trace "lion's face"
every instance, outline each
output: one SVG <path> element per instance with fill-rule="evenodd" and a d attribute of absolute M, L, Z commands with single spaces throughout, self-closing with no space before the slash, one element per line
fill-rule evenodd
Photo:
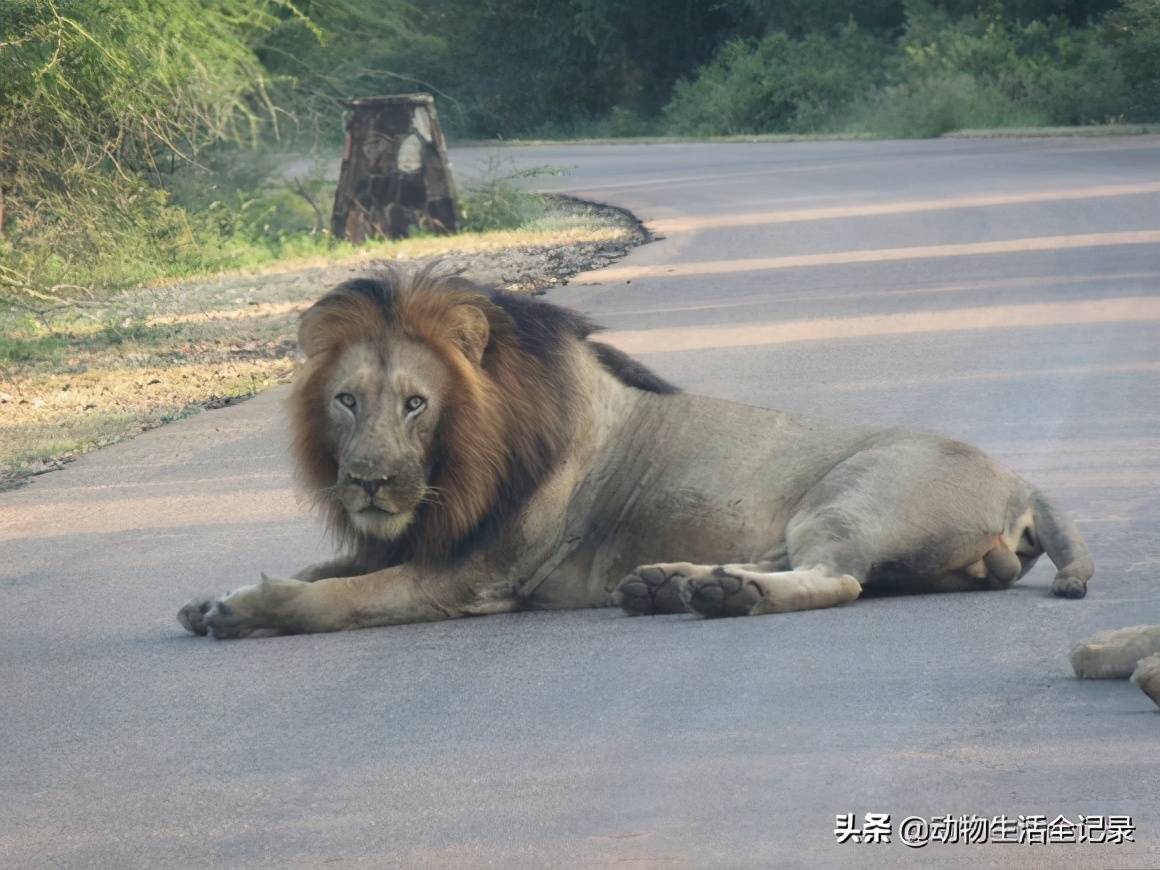
<path fill-rule="evenodd" d="M 436 562 L 459 553 L 475 534 L 518 510 L 562 455 L 573 429 L 567 410 L 574 394 L 572 345 L 585 334 L 584 326 L 551 309 L 532 313 L 530 301 L 490 296 L 462 279 L 422 272 L 405 282 L 392 273 L 342 283 L 302 314 L 298 342 L 304 357 L 291 394 L 291 425 L 299 478 L 323 512 L 338 540 L 372 564 L 397 558 Z"/>
<path fill-rule="evenodd" d="M 400 537 L 410 525 L 421 502 L 432 495 L 428 483 L 438 422 L 444 410 L 450 375 L 446 364 L 427 345 L 401 336 L 386 345 L 362 341 L 343 350 L 332 369 L 324 392 L 316 399 L 324 402 L 337 471 L 334 493 L 353 526 L 365 534 L 388 541 Z"/>

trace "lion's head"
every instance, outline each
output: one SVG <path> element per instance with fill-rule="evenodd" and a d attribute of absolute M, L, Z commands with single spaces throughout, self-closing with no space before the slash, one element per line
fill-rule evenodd
<path fill-rule="evenodd" d="M 485 292 L 461 278 L 440 278 L 429 270 L 406 280 L 394 273 L 347 282 L 330 292 L 301 317 L 298 342 L 307 359 L 297 375 L 291 401 L 295 449 L 301 477 L 326 512 L 333 529 L 368 562 L 447 558 L 460 553 L 492 524 L 519 507 L 558 461 L 569 440 L 569 410 L 578 397 L 574 355 L 593 326 L 580 315 L 526 298 Z"/>

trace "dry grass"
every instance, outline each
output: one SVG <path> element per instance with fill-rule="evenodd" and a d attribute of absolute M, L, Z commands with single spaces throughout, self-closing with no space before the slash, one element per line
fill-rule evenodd
<path fill-rule="evenodd" d="M 33 315 L 0 310 L 0 486 L 59 466 L 76 455 L 201 410 L 250 396 L 292 375 L 296 316 L 333 284 L 387 262 L 407 263 L 450 255 L 449 268 L 483 269 L 476 276 L 488 280 L 542 270 L 545 254 L 595 246 L 636 244 L 635 231 L 625 223 L 591 211 L 575 209 L 525 229 L 371 244 L 357 255 L 338 260 L 318 258 L 281 263 L 274 268 L 127 291 L 83 307 Z"/>
<path fill-rule="evenodd" d="M 288 358 L 239 362 L 177 364 L 165 367 L 113 367 L 92 369 L 72 374 L 41 375 L 19 385 L 20 392 L 3 404 L 3 420 L 0 424 L 0 480 L 51 469 L 79 453 L 119 441 L 125 437 L 180 418 L 209 403 L 227 404 L 287 378 L 293 366 Z"/>

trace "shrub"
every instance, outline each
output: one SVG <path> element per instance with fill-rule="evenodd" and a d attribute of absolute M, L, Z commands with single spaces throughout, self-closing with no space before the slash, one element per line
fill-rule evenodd
<path fill-rule="evenodd" d="M 850 24 L 831 36 L 810 34 L 796 40 L 784 33 L 775 33 L 757 42 L 742 40 L 728 41 L 711 63 L 701 68 L 695 80 L 679 82 L 663 114 L 673 133 L 698 135 L 779 132 L 812 132 L 830 127 L 836 115 L 884 78 L 888 44 Z"/>
<path fill-rule="evenodd" d="M 1160 0 L 1127 0 L 1099 27 L 1079 27 L 1058 16 L 1025 22 L 995 14 L 951 15 L 946 9 L 915 0 L 907 4 L 905 29 L 896 41 L 869 35 L 851 23 L 830 36 L 815 33 L 796 38 L 777 32 L 759 41 L 733 40 L 690 81 L 679 82 L 664 114 L 672 132 L 698 135 L 773 132 L 852 131 L 896 137 L 936 136 L 960 128 L 1091 124 L 1127 119 L 1160 120 Z"/>
<path fill-rule="evenodd" d="M 967 73 L 930 76 L 912 84 L 895 85 L 877 91 L 854 108 L 846 125 L 847 129 L 890 138 L 916 138 L 935 137 L 954 130 L 968 128 L 1025 126 L 1041 125 L 1047 121 L 1044 115 L 1012 101 L 993 85 L 982 84 Z"/>
<path fill-rule="evenodd" d="M 1127 107 L 1125 82 L 1117 53 L 1099 40 L 1096 29 L 1071 27 L 1059 17 L 1022 24 L 979 16 L 966 16 L 953 21 L 942 11 L 916 4 L 909 11 L 907 30 L 900 44 L 903 60 L 898 75 L 906 93 L 930 94 L 937 104 L 939 95 L 949 98 L 957 88 L 965 104 L 952 114 L 963 119 L 950 121 L 957 127 L 976 126 L 995 127 L 1038 124 L 1068 125 L 1101 122 L 1123 115 Z M 918 109 L 933 100 L 918 98 Z"/>
<path fill-rule="evenodd" d="M 1126 115 L 1135 120 L 1148 121 L 1160 121 L 1160 0 L 1124 0 L 1122 8 L 1109 15 L 1102 30 L 1103 41 L 1118 54 L 1125 83 Z"/>
<path fill-rule="evenodd" d="M 459 198 L 462 226 L 465 231 L 481 232 L 521 228 L 541 218 L 548 212 L 548 205 L 544 197 L 524 190 L 516 184 L 519 179 L 562 174 L 562 170 L 549 166 L 544 166 L 516 169 L 510 166 L 505 169 L 504 162 L 493 158 L 484 165 L 481 177 L 469 185 Z"/>
<path fill-rule="evenodd" d="M 251 47 L 258 35 L 278 24 L 277 12 L 290 8 L 285 0 L 135 0 L 117 3 L 57 3 L 50 0 L 8 0 L 0 5 L 0 188 L 5 200 L 5 220 L 0 229 L 0 297 L 41 296 L 56 285 L 97 282 L 116 272 L 131 281 L 157 273 L 159 260 L 183 261 L 195 246 L 189 219 L 153 183 L 173 156 L 191 160 L 205 144 L 226 140 L 252 142 L 260 119 L 265 74 Z"/>

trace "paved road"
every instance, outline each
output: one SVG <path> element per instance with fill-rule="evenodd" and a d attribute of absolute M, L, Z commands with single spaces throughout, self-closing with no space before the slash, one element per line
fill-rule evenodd
<path fill-rule="evenodd" d="M 325 543 L 291 498 L 277 393 L 152 432 L 0 497 L 0 588 L 7 615 L 0 636 L 0 861 L 3 866 L 608 866 L 1021 866 L 1160 867 L 1160 714 L 1128 684 L 1072 680 L 1064 654 L 1073 641 L 1099 628 L 1160 620 L 1160 139 L 1122 140 L 970 141 L 520 148 L 501 152 L 521 165 L 574 165 L 570 177 L 540 181 L 632 209 L 666 238 L 554 295 L 608 323 L 617 341 L 687 388 L 739 400 L 858 421 L 933 427 L 979 443 L 1055 494 L 1076 514 L 1098 564 L 1088 599 L 1052 600 L 1045 563 L 1012 592 L 865 601 L 837 610 L 708 623 L 688 617 L 626 619 L 611 611 L 516 615 L 334 635 L 220 644 L 183 635 L 173 611 L 194 593 L 250 582 L 259 568 L 282 574 L 326 553 Z M 1136 846 L 836 845 L 836 812 L 911 814 L 1133 814 Z M 487 151 L 456 152 L 461 172 L 479 165 Z"/>

